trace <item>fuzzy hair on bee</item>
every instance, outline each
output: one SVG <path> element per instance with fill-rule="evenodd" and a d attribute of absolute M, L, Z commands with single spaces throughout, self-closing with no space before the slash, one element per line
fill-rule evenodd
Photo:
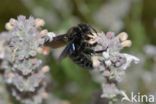
<path fill-rule="evenodd" d="M 92 54 L 102 52 L 100 51 L 95 52 L 92 48 L 96 46 L 97 42 L 96 43 L 95 39 L 97 36 L 97 31 L 92 27 L 88 24 L 78 24 L 78 25 L 73 27 L 68 30 L 66 34 L 64 34 L 54 37 L 53 41 L 48 45 L 53 46 L 53 48 L 57 48 L 62 46 L 66 44 L 67 44 L 65 48 L 62 52 L 59 58 L 59 60 L 61 60 L 66 57 L 68 56 L 69 57 L 77 64 L 84 68 L 91 69 L 93 69 L 92 58 Z M 57 47 L 56 45 L 57 43 Z"/>

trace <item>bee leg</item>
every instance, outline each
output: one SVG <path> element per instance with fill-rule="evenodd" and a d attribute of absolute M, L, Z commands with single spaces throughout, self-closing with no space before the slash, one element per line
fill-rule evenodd
<path fill-rule="evenodd" d="M 95 53 L 93 49 L 89 48 L 85 48 L 84 53 L 88 54 Z"/>
<path fill-rule="evenodd" d="M 96 34 L 94 35 L 90 35 L 90 34 L 86 36 L 90 38 L 90 39 L 85 41 L 87 41 L 87 43 L 91 44 L 91 45 L 96 43 L 97 41 L 96 42 L 97 35 Z M 94 34 L 94 33 L 93 32 L 93 34 Z"/>
<path fill-rule="evenodd" d="M 97 56 L 93 56 L 91 57 L 92 63 L 94 68 L 98 67 L 100 64 L 99 58 Z"/>
<path fill-rule="evenodd" d="M 98 36 L 97 33 L 92 33 L 96 38 Z"/>
<path fill-rule="evenodd" d="M 90 40 L 86 42 L 92 45 L 96 43 L 97 41 L 94 39 L 90 39 Z"/>
<path fill-rule="evenodd" d="M 94 39 L 97 37 L 93 35 L 87 35 L 89 38 Z"/>

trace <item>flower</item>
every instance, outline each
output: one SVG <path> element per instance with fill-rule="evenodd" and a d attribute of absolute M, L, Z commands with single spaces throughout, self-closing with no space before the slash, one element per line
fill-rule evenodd
<path fill-rule="evenodd" d="M 6 49 L 4 52 L 6 53 L 5 58 L 3 61 L 2 67 L 4 68 L 4 78 L 7 85 L 8 85 L 12 95 L 23 104 L 41 104 L 43 100 L 43 99 L 48 98 L 44 96 L 48 94 L 46 88 L 49 82 L 46 74 L 49 70 L 48 66 L 44 66 L 41 59 L 37 58 L 39 51 L 37 50 L 44 48 L 44 44 L 47 40 L 47 39 L 51 41 L 54 37 L 54 33 L 52 34 L 51 32 L 45 31 L 43 32 L 42 28 L 41 28 L 44 24 L 44 20 L 40 19 L 36 19 L 30 16 L 27 20 L 25 16 L 18 16 L 17 20 L 15 19 L 10 19 L 10 20 L 6 25 L 6 29 L 9 30 L 5 33 L 6 37 L 10 37 L 7 39 L 6 45 Z M 41 53 L 43 53 L 44 52 L 39 52 Z M 32 94 L 31 95 L 31 96 L 28 95 Z"/>
<path fill-rule="evenodd" d="M 123 32 L 115 36 L 115 33 L 111 32 L 107 32 L 105 35 L 102 31 L 101 33 L 97 33 L 97 36 L 95 40 L 96 40 L 97 44 L 94 48 L 93 46 L 93 50 L 97 51 L 100 50 L 105 50 L 101 53 L 103 54 L 97 54 L 95 53 L 92 57 L 93 64 L 94 68 L 95 71 L 92 72 L 96 72 L 96 76 L 98 75 L 99 76 L 94 78 L 100 78 L 100 81 L 99 81 L 102 87 L 102 92 L 103 92 L 101 96 L 102 97 L 110 99 L 112 99 L 118 95 L 122 94 L 121 93 L 121 90 L 118 88 L 117 83 L 121 82 L 124 77 L 123 76 L 125 75 L 125 71 L 130 65 L 133 61 L 136 65 L 140 60 L 140 59 L 132 55 L 124 53 L 120 53 L 120 50 L 124 48 L 125 47 L 130 47 L 132 43 L 130 40 L 126 40 L 128 39 L 128 37 L 127 33 Z M 100 73 L 97 74 L 97 71 L 98 72 Z"/>

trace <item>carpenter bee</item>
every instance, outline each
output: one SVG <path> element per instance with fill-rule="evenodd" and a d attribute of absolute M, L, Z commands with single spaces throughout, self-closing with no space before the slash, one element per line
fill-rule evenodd
<path fill-rule="evenodd" d="M 101 50 L 97 51 L 95 51 L 91 48 L 95 46 L 96 46 L 97 42 L 93 39 L 95 39 L 97 35 L 97 31 L 94 28 L 87 24 L 78 24 L 78 25 L 69 29 L 66 34 L 61 35 L 54 37 L 53 41 L 51 43 L 47 43 L 54 48 L 60 47 L 65 44 L 67 44 L 67 45 L 61 54 L 59 58 L 59 60 L 63 59 L 64 57 L 68 56 L 77 64 L 84 68 L 91 69 L 93 68 L 92 62 L 91 58 L 92 54 L 101 52 Z M 57 43 L 57 47 L 56 45 Z"/>

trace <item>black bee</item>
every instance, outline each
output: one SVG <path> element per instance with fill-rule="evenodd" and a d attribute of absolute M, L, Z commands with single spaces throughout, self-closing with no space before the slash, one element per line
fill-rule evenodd
<path fill-rule="evenodd" d="M 95 46 L 96 46 L 97 42 L 92 41 L 96 36 L 97 33 L 95 29 L 89 25 L 87 24 L 78 24 L 77 26 L 73 27 L 65 34 L 54 37 L 53 41 L 49 44 L 51 46 L 55 48 L 59 47 L 65 44 L 67 44 L 67 45 L 61 54 L 59 58 L 59 60 L 60 60 L 65 57 L 68 56 L 76 63 L 80 65 L 80 66 L 88 69 L 92 69 L 93 68 L 92 61 L 91 57 L 93 53 L 97 53 L 102 51 L 96 51 L 96 52 L 91 48 Z M 54 42 L 55 44 L 55 45 L 53 44 Z"/>

